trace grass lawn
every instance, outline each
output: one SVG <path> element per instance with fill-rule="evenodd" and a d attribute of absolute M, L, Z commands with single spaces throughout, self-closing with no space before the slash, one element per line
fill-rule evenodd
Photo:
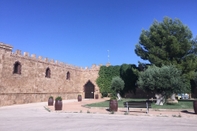
<path fill-rule="evenodd" d="M 164 104 L 163 106 L 157 105 L 156 106 L 153 102 L 151 105 L 152 108 L 155 109 L 193 109 L 193 101 L 187 100 L 183 101 L 185 100 L 181 100 L 177 103 L 179 104 Z M 105 100 L 107 101 L 96 103 L 88 104 L 85 106 L 96 107 L 109 107 L 109 100 Z M 123 104 L 123 102 L 130 101 L 144 101 L 147 99 L 123 99 L 120 101 L 118 101 L 118 107 L 124 107 Z"/>
<path fill-rule="evenodd" d="M 178 101 L 178 103 L 176 104 L 165 104 L 162 106 L 153 104 L 151 105 L 153 109 L 193 109 L 193 101 L 180 101 L 182 100 Z"/>

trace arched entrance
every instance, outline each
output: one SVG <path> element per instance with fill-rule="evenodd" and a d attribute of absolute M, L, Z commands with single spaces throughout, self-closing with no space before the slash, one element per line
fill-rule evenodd
<path fill-rule="evenodd" d="M 94 93 L 95 87 L 93 83 L 89 80 L 84 86 L 85 98 L 90 98 L 94 99 Z"/>

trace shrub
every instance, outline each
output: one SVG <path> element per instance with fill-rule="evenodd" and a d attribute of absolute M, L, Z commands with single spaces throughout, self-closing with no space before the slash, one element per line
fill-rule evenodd
<path fill-rule="evenodd" d="M 124 87 L 124 81 L 118 76 L 114 77 L 113 76 L 111 83 L 111 99 L 115 99 L 116 98 L 116 94 L 120 92 Z"/>
<path fill-rule="evenodd" d="M 108 95 L 108 93 L 107 92 L 103 92 L 102 95 L 102 97 L 107 97 Z"/>
<path fill-rule="evenodd" d="M 62 97 L 60 96 L 58 96 L 58 98 L 57 96 L 55 100 L 59 100 L 62 101 Z"/>

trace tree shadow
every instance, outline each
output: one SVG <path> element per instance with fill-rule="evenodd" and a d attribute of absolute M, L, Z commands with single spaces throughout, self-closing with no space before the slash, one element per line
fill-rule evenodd
<path fill-rule="evenodd" d="M 141 114 L 148 113 L 146 111 L 142 110 L 136 111 L 138 110 L 132 110 L 134 111 L 130 110 L 128 112 L 125 110 L 119 110 L 118 108 L 118 112 L 129 113 L 134 113 L 138 114 L 139 113 L 143 113 Z M 109 109 L 110 108 L 106 109 L 106 111 L 111 112 Z"/>
<path fill-rule="evenodd" d="M 106 111 L 110 112 L 109 108 L 108 110 L 107 108 Z"/>
<path fill-rule="evenodd" d="M 128 113 L 143 113 L 141 114 L 148 113 L 144 110 L 128 110 L 130 111 L 124 110 L 119 110 L 119 112 Z"/>
<path fill-rule="evenodd" d="M 192 114 L 197 115 L 193 112 L 187 111 L 188 110 L 184 110 L 180 112 L 188 114 Z"/>

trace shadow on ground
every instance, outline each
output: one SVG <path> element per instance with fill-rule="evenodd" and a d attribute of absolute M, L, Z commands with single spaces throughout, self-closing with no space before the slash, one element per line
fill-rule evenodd
<path fill-rule="evenodd" d="M 194 112 L 190 112 L 186 110 L 184 110 L 180 112 L 188 114 L 190 114 L 194 115 L 195 113 Z"/>

